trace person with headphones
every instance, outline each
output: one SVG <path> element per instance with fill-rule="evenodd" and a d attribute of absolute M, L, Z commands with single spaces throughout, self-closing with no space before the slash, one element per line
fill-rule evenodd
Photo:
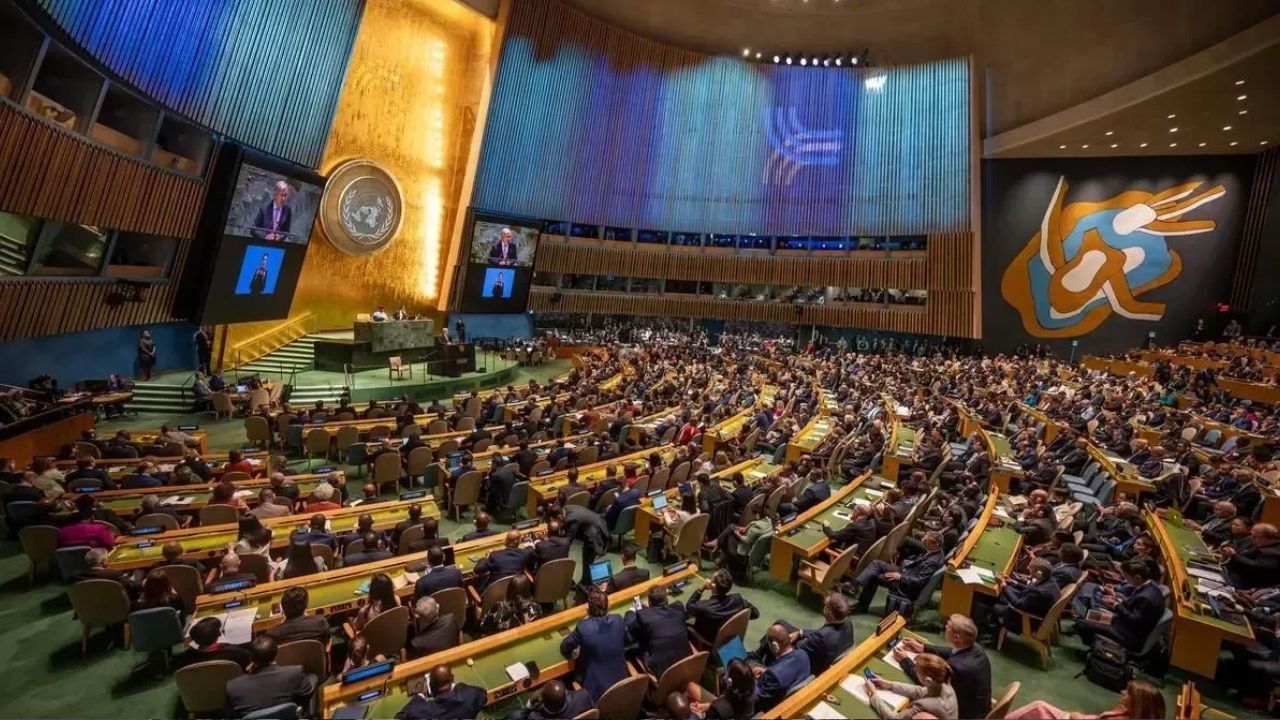
<path fill-rule="evenodd" d="M 427 675 L 424 690 L 412 696 L 408 704 L 395 715 L 396 720 L 465 720 L 477 717 L 487 701 L 487 694 L 485 689 L 461 683 L 455 683 L 451 669 L 446 665 L 442 664 L 434 667 Z"/>

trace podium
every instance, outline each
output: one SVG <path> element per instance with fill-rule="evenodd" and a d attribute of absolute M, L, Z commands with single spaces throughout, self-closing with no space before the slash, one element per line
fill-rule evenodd
<path fill-rule="evenodd" d="M 429 347 L 434 344 L 434 321 L 430 319 L 375 322 L 358 318 L 353 325 L 355 341 L 359 343 L 369 343 L 373 352 L 380 352 Z"/>
<path fill-rule="evenodd" d="M 425 364 L 427 374 L 456 377 L 476 369 L 474 345 L 465 344 L 438 344 L 436 340 L 433 320 L 418 320 L 374 322 L 362 315 L 354 322 L 352 338 L 327 337 L 314 342 L 316 370 L 339 372 L 357 372 L 387 368 L 391 357 L 400 356 L 407 364 Z"/>

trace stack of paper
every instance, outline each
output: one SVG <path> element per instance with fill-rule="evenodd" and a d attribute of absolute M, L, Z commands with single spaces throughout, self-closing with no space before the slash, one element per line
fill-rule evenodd
<path fill-rule="evenodd" d="M 870 705 L 870 698 L 866 690 L 867 680 L 860 672 L 847 676 L 841 683 L 841 687 L 847 692 L 853 695 L 866 704 Z M 909 699 L 892 691 L 876 689 L 875 693 L 893 708 L 899 711 L 909 703 Z"/>
<path fill-rule="evenodd" d="M 883 658 L 884 662 L 900 670 L 903 669 L 901 664 L 897 659 L 895 655 L 894 650 L 890 649 Z M 909 651 L 905 651 L 906 658 L 914 661 L 918 653 Z"/>
<path fill-rule="evenodd" d="M 238 490 L 234 493 L 233 497 L 237 498 L 241 498 L 248 497 L 254 494 L 254 491 L 250 489 L 241 489 L 243 490 Z"/>
<path fill-rule="evenodd" d="M 970 567 L 956 570 L 957 575 L 965 584 L 984 585 L 993 583 L 995 579 L 994 574 L 982 568 Z"/>
<path fill-rule="evenodd" d="M 811 720 L 843 720 L 846 718 L 840 712 L 824 701 L 819 701 L 815 707 L 808 712 L 806 716 Z"/>
<path fill-rule="evenodd" d="M 529 673 L 525 663 L 518 662 L 510 665 L 505 668 L 506 673 L 512 682 L 518 683 L 522 680 L 529 678 Z"/>
<path fill-rule="evenodd" d="M 1196 578 L 1213 582 L 1219 584 L 1227 584 L 1227 579 L 1221 573 L 1195 566 L 1189 566 L 1187 569 L 1188 574 Z"/>
<path fill-rule="evenodd" d="M 865 490 L 865 494 L 869 497 L 873 499 L 877 499 L 883 496 L 883 491 L 872 489 Z"/>
<path fill-rule="evenodd" d="M 250 642 L 253 638 L 253 623 L 257 614 L 257 607 L 249 606 L 214 615 L 222 624 L 222 641 L 227 644 L 242 644 Z M 193 616 L 188 620 L 187 633 L 196 621 L 204 619 Z"/>

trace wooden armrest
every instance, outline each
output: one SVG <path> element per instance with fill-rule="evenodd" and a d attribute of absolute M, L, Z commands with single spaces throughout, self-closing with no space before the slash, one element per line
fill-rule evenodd
<path fill-rule="evenodd" d="M 697 631 L 690 627 L 688 633 L 691 638 L 691 642 L 702 647 L 710 647 L 711 643 L 710 641 L 700 635 Z"/>
<path fill-rule="evenodd" d="M 640 675 L 647 676 L 655 685 L 658 683 L 658 679 L 643 666 L 642 662 L 638 659 L 628 662 L 627 665 L 631 675 Z"/>
<path fill-rule="evenodd" d="M 469 597 L 478 613 L 482 600 L 482 599 L 473 585 L 466 585 L 466 587 Z"/>
<path fill-rule="evenodd" d="M 348 641 L 353 640 L 358 634 L 353 625 L 349 622 L 343 622 L 342 627 L 343 631 Z"/>
<path fill-rule="evenodd" d="M 207 571 L 204 583 L 206 587 L 210 586 L 216 579 L 218 570 L 217 566 Z"/>

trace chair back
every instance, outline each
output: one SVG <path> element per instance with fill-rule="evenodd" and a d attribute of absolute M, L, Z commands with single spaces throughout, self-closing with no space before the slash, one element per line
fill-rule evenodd
<path fill-rule="evenodd" d="M 179 528 L 179 524 L 174 516 L 162 513 L 151 513 L 139 517 L 135 523 L 135 528 L 141 528 L 160 527 L 166 530 L 175 530 Z"/>
<path fill-rule="evenodd" d="M 674 551 L 681 557 L 698 554 L 704 539 L 711 517 L 705 513 L 698 513 L 689 518 L 680 529 L 677 537 L 673 546 Z"/>
<path fill-rule="evenodd" d="M 614 527 L 611 532 L 613 534 L 621 537 L 632 531 L 635 525 L 635 520 L 638 509 L 638 505 L 632 505 L 623 509 L 619 514 Z"/>
<path fill-rule="evenodd" d="M 473 454 L 485 452 L 491 448 L 494 444 L 493 440 L 489 438 L 482 438 L 474 443 L 471 450 Z"/>
<path fill-rule="evenodd" d="M 232 471 L 223 473 L 222 479 L 233 483 L 238 482 L 246 481 L 251 479 L 249 474 L 242 471 Z"/>
<path fill-rule="evenodd" d="M 650 476 L 646 474 L 638 476 L 637 479 L 632 488 L 636 490 L 643 496 L 648 492 L 650 484 Z"/>
<path fill-rule="evenodd" d="M 740 514 L 736 524 L 742 527 L 745 527 L 755 520 L 763 509 L 767 498 L 763 495 L 755 495 L 748 503 Z"/>
<path fill-rule="evenodd" d="M 473 397 L 468 397 L 464 405 L 464 414 L 473 419 L 472 426 L 474 428 L 474 418 L 478 417 L 482 408 L 482 400 L 477 396 Z"/>
<path fill-rule="evenodd" d="M 329 432 L 323 428 L 313 428 L 307 432 L 306 437 L 308 455 L 312 456 L 319 455 L 323 456 L 328 454 L 330 448 L 331 438 Z"/>
<path fill-rule="evenodd" d="M 887 540 L 889 539 L 887 535 L 877 540 L 861 555 L 853 572 L 854 577 L 858 575 L 872 562 L 880 558 Z"/>
<path fill-rule="evenodd" d="M 582 490 L 574 493 L 567 498 L 565 502 L 565 507 L 575 505 L 582 507 L 587 507 L 589 503 L 589 499 L 590 495 L 588 491 Z"/>
<path fill-rule="evenodd" d="M 298 705 L 294 703 L 284 703 L 261 709 L 248 713 L 243 716 L 242 720 L 295 720 L 299 717 L 300 709 Z"/>
<path fill-rule="evenodd" d="M 297 415 L 293 413 L 278 413 L 275 418 L 276 432 L 283 442 L 288 434 L 289 429 L 292 425 L 293 420 L 297 419 Z"/>
<path fill-rule="evenodd" d="M 54 556 L 60 574 L 65 582 L 73 582 L 87 569 L 86 556 L 91 547 L 78 545 L 59 548 L 55 551 Z"/>
<path fill-rule="evenodd" d="M 101 459 L 101 452 L 99 447 L 95 443 L 80 441 L 73 443 L 73 454 L 77 457 L 91 457 L 95 459 Z"/>
<path fill-rule="evenodd" d="M 1161 641 L 1167 636 L 1173 621 L 1173 613 L 1167 606 L 1163 611 L 1160 619 L 1152 630 L 1145 639 L 1141 650 L 1137 653 L 1138 657 L 1144 657 L 1160 646 Z"/>
<path fill-rule="evenodd" d="M 390 369 L 395 370 L 401 370 L 404 365 L 402 356 L 393 356 L 389 358 Z"/>
<path fill-rule="evenodd" d="M 1020 688 L 1020 682 L 1014 681 L 1007 685 L 993 706 L 991 710 L 986 716 L 986 720 L 1003 720 L 1011 708 L 1014 700 Z"/>
<path fill-rule="evenodd" d="M 451 614 L 461 627 L 466 621 L 467 599 L 466 591 L 459 587 L 440 590 L 432 593 L 431 597 L 436 600 L 442 617 L 447 614 Z"/>
<path fill-rule="evenodd" d="M 122 584 L 112 580 L 100 579 L 92 579 L 73 583 L 68 590 L 68 596 L 79 620 L 87 628 L 113 625 L 127 620 L 130 609 L 130 600 Z"/>
<path fill-rule="evenodd" d="M 480 618 L 486 615 L 491 608 L 506 597 L 510 580 L 509 576 L 494 581 L 488 586 L 482 594 L 480 606 L 478 610 Z"/>
<path fill-rule="evenodd" d="M 786 492 L 786 487 L 778 487 L 769 494 L 764 506 L 766 516 L 771 517 L 776 517 L 779 506 Z"/>
<path fill-rule="evenodd" d="M 676 486 L 686 481 L 691 470 L 691 464 L 688 460 L 679 464 L 671 473 L 668 479 L 667 486 L 672 487 Z"/>
<path fill-rule="evenodd" d="M 381 489 L 389 484 L 393 486 L 399 483 L 401 476 L 400 454 L 396 452 L 385 452 L 375 457 L 373 471 L 373 482 Z"/>
<path fill-rule="evenodd" d="M 893 528 L 887 536 L 879 558 L 886 561 L 891 561 L 900 544 L 910 527 L 906 520 Z"/>
<path fill-rule="evenodd" d="M 591 712 L 598 712 L 597 717 L 609 718 L 613 720 L 635 720 L 639 718 L 649 682 L 648 675 L 639 674 L 626 677 L 612 685 L 600 698 Z"/>
<path fill-rule="evenodd" d="M 388 658 L 397 658 L 407 642 L 410 615 L 408 607 L 399 606 L 380 613 L 366 624 L 362 631 L 368 641 L 371 654 L 380 654 Z"/>
<path fill-rule="evenodd" d="M 746 608 L 736 613 L 721 625 L 714 640 L 713 648 L 719 648 L 735 637 L 744 638 L 750 618 L 750 609 Z"/>
<path fill-rule="evenodd" d="M 459 431 L 470 431 L 475 429 L 476 421 L 476 416 L 467 416 L 459 419 L 455 429 Z"/>
<path fill-rule="evenodd" d="M 260 408 L 265 406 L 269 407 L 271 404 L 271 399 L 270 392 L 264 388 L 259 388 L 251 391 L 249 397 L 249 403 L 250 411 L 256 411 Z"/>
<path fill-rule="evenodd" d="M 272 437 L 270 426 L 266 418 L 258 415 L 253 415 L 245 418 L 244 422 L 244 426 L 246 437 L 249 442 L 264 448 L 270 445 Z"/>
<path fill-rule="evenodd" d="M 436 435 L 448 432 L 449 430 L 449 426 L 447 420 L 443 419 L 438 419 L 431 422 L 427 427 L 425 435 Z"/>
<path fill-rule="evenodd" d="M 619 492 L 619 488 L 611 488 L 602 495 L 597 502 L 596 511 L 603 515 L 607 509 L 615 502 Z"/>
<path fill-rule="evenodd" d="M 772 545 L 773 532 L 769 531 L 758 538 L 749 550 L 748 563 L 748 570 L 750 571 L 760 567 L 764 564 L 765 559 L 768 555 Z"/>
<path fill-rule="evenodd" d="M 400 534 L 397 545 L 396 554 L 401 555 L 407 554 L 412 544 L 423 539 L 425 531 L 421 524 L 417 524 L 409 527 Z"/>
<path fill-rule="evenodd" d="M 365 546 L 362 538 L 357 538 L 345 544 L 342 548 L 342 553 L 344 556 L 350 554 L 361 554 L 365 552 Z"/>
<path fill-rule="evenodd" d="M 664 465 L 658 468 L 651 476 L 647 490 L 669 489 L 668 482 L 671 472 L 670 468 Z"/>
<path fill-rule="evenodd" d="M 477 503 L 479 498 L 483 473 L 477 469 L 463 473 L 456 482 L 453 495 L 453 505 L 458 506 L 469 506 Z"/>
<path fill-rule="evenodd" d="M 547 562 L 540 566 L 535 576 L 533 592 L 533 601 L 544 604 L 553 604 L 565 598 L 573 588 L 573 577 L 576 566 L 576 561 L 570 558 L 561 558 Z"/>
<path fill-rule="evenodd" d="M 1039 627 L 1035 633 L 1035 639 L 1046 645 L 1048 645 L 1057 628 L 1058 621 L 1074 595 L 1081 582 L 1077 581 L 1062 589 L 1058 598 L 1045 615 Z"/>
<path fill-rule="evenodd" d="M 157 569 L 168 578 L 172 588 L 182 597 L 185 606 L 189 612 L 195 611 L 196 599 L 203 591 L 203 585 L 200 573 L 196 568 L 188 565 L 165 565 Z"/>
<path fill-rule="evenodd" d="M 345 449 L 346 456 L 345 460 L 346 464 L 354 466 L 358 468 L 363 472 L 363 467 L 367 462 L 367 445 L 363 442 L 357 440 L 349 444 L 337 446 Z"/>
<path fill-rule="evenodd" d="M 66 484 L 66 490 L 69 492 L 81 492 L 99 490 L 103 488 L 103 484 L 100 479 L 92 477 L 84 477 L 74 479 Z"/>
<path fill-rule="evenodd" d="M 529 485 L 528 480 L 515 483 L 512 487 L 504 508 L 507 512 L 518 513 L 520 509 L 526 506 L 528 497 Z"/>
<path fill-rule="evenodd" d="M 599 455 L 599 446 L 594 445 L 579 452 L 577 456 L 579 466 L 589 465 L 597 462 Z"/>
<path fill-rule="evenodd" d="M 684 689 L 691 683 L 695 683 L 699 681 L 704 671 L 709 658 L 709 652 L 703 651 L 686 657 L 668 667 L 662 674 L 657 683 L 651 690 L 649 694 L 650 702 L 656 705 L 662 704 L 670 693 L 678 689 Z"/>
<path fill-rule="evenodd" d="M 383 440 L 391 437 L 393 431 L 393 427 L 389 425 L 377 425 L 370 428 L 368 432 L 368 438 L 370 441 Z"/>
<path fill-rule="evenodd" d="M 328 545 L 320 543 L 310 544 L 310 547 L 313 557 L 323 561 L 327 570 L 332 570 L 336 568 L 335 555 L 334 549 Z"/>
<path fill-rule="evenodd" d="M 918 609 L 924 607 L 931 601 L 933 594 L 937 591 L 940 586 L 947 568 L 946 563 L 934 572 L 930 577 L 916 597 L 912 599 L 913 605 Z"/>
<path fill-rule="evenodd" d="M 336 448 L 349 448 L 352 444 L 360 442 L 359 429 L 354 426 L 342 426 L 337 431 L 335 439 Z"/>
<path fill-rule="evenodd" d="M 258 584 L 263 584 L 270 581 L 272 570 L 266 556 L 252 553 L 248 553 L 240 555 L 241 567 L 241 572 L 250 573 L 254 575 Z"/>
<path fill-rule="evenodd" d="M 30 525 L 19 529 L 18 535 L 22 549 L 27 556 L 31 564 L 32 572 L 46 572 L 54 565 L 58 539 L 58 528 L 50 525 Z M 11 506 L 20 503 L 12 503 Z"/>
<path fill-rule="evenodd" d="M 854 544 L 841 551 L 831 563 L 823 577 L 821 585 L 824 590 L 830 590 L 847 572 L 858 554 L 858 545 Z"/>
<path fill-rule="evenodd" d="M 237 663 L 226 660 L 215 660 L 193 664 L 178 670 L 174 675 L 181 701 L 188 714 L 195 716 L 226 711 L 227 701 L 226 687 L 229 681 L 243 674 L 243 669 Z"/>
<path fill-rule="evenodd" d="M 432 450 L 427 447 L 417 447 L 410 451 L 406 460 L 406 472 L 410 478 L 416 478 L 425 476 L 427 468 L 432 462 Z"/>
<path fill-rule="evenodd" d="M 174 645 L 182 643 L 184 634 L 177 610 L 171 607 L 156 607 L 133 612 L 128 615 L 128 622 L 133 650 L 141 652 L 170 651 Z"/>
<path fill-rule="evenodd" d="M 239 510 L 231 505 L 217 504 L 215 505 L 207 505 L 200 508 L 198 512 L 199 524 L 204 527 L 211 526 L 237 523 L 239 520 Z"/>
<path fill-rule="evenodd" d="M 210 397 L 211 404 L 215 412 L 219 415 L 224 413 L 229 416 L 233 414 L 235 410 L 234 405 L 228 395 L 222 392 L 215 392 Z"/>

